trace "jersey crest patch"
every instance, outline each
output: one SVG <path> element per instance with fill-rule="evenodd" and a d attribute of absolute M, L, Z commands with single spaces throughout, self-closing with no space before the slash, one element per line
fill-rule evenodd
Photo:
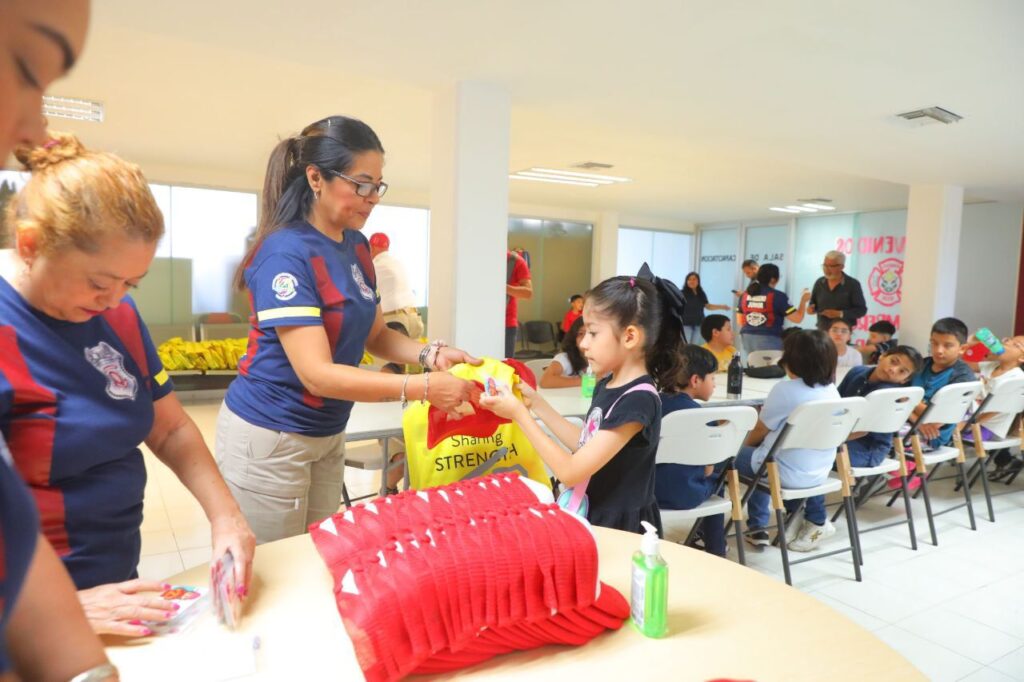
<path fill-rule="evenodd" d="M 105 342 L 101 341 L 98 345 L 85 349 L 84 354 L 88 362 L 107 378 L 106 392 L 109 397 L 116 400 L 134 400 L 137 393 L 138 383 L 135 377 L 126 370 L 124 366 L 123 356 L 115 349 Z"/>
<path fill-rule="evenodd" d="M 276 275 L 272 281 L 271 287 L 275 294 L 276 298 L 282 301 L 290 300 L 296 296 L 298 284 L 297 279 L 291 273 L 283 272 Z"/>
<path fill-rule="evenodd" d="M 366 283 L 361 270 L 356 263 L 351 264 L 351 270 L 353 279 L 357 285 L 362 296 L 369 301 L 375 301 L 376 299 L 374 291 L 370 289 Z"/>

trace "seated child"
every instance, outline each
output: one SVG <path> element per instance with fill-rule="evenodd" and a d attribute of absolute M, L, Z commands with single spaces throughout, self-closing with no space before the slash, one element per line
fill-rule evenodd
<path fill-rule="evenodd" d="M 968 331 L 966 325 L 958 319 L 950 317 L 940 319 L 933 324 L 930 335 L 930 356 L 923 361 L 922 369 L 913 379 L 912 384 L 924 388 L 924 400 L 914 411 L 910 420 L 915 423 L 927 407 L 927 403 L 938 390 L 950 384 L 976 381 L 975 375 L 971 368 L 959 357 L 968 338 Z M 929 447 L 934 448 L 945 445 L 950 442 L 955 425 L 921 424 L 918 428 L 918 432 Z"/>
<path fill-rule="evenodd" d="M 833 318 L 829 321 L 827 329 L 828 334 L 837 349 L 837 367 L 856 367 L 863 364 L 862 358 L 857 349 L 850 345 L 852 331 L 849 323 L 841 318 Z"/>
<path fill-rule="evenodd" d="M 538 383 L 541 388 L 551 388 L 574 387 L 581 385 L 581 377 L 586 372 L 588 364 L 581 351 L 579 345 L 586 332 L 583 318 L 579 317 L 570 326 L 561 343 L 562 352 L 558 353 L 546 368 Z"/>
<path fill-rule="evenodd" d="M 738 351 L 734 346 L 734 336 L 730 320 L 725 315 L 713 314 L 705 317 L 701 325 L 701 334 L 705 341 L 702 347 L 710 351 L 716 357 L 719 372 L 726 372 L 729 364 Z"/>
<path fill-rule="evenodd" d="M 677 464 L 656 464 L 655 495 L 660 509 L 693 509 L 709 498 L 715 492 L 718 476 L 713 475 L 715 466 L 696 466 Z M 681 352 L 686 369 L 682 374 L 686 383 L 676 388 L 678 392 L 661 392 L 663 416 L 675 411 L 702 407 L 696 400 L 708 401 L 715 388 L 716 358 L 710 350 L 693 345 L 686 345 Z M 706 551 L 719 556 L 726 556 L 723 514 L 703 518 L 702 523 L 702 533 Z"/>
<path fill-rule="evenodd" d="M 887 350 L 900 344 L 895 337 L 896 329 L 892 322 L 880 320 L 870 326 L 868 343 L 861 347 L 860 351 L 868 364 L 874 365 L 878 363 L 881 356 Z"/>
<path fill-rule="evenodd" d="M 571 325 L 582 316 L 584 301 L 583 295 L 575 294 L 569 298 L 570 308 L 564 315 L 561 326 L 561 330 L 564 334 L 569 335 Z"/>
<path fill-rule="evenodd" d="M 866 365 L 852 368 L 839 385 L 838 390 L 842 397 L 865 396 L 876 390 L 896 387 L 906 384 L 921 369 L 923 361 L 917 350 L 909 346 L 894 346 L 883 353 L 877 365 Z M 847 442 L 850 464 L 855 467 L 874 467 L 881 463 L 892 447 L 893 433 L 854 432 Z"/>
<path fill-rule="evenodd" d="M 1003 339 L 1002 344 L 1005 350 L 1002 355 L 996 356 L 996 361 L 992 363 L 981 363 L 989 365 L 981 371 L 981 377 L 985 385 L 985 395 L 992 392 L 1001 384 L 1006 381 L 1024 376 L 1024 336 L 1016 336 Z M 982 431 L 985 440 L 996 440 L 1006 436 L 1016 415 L 997 415 L 990 413 L 978 415 L 977 422 L 983 424 Z"/>
<path fill-rule="evenodd" d="M 770 391 L 761 410 L 758 421 L 737 458 L 736 465 L 741 476 L 753 478 L 761 468 L 768 453 L 781 432 L 792 411 L 805 402 L 840 398 L 833 381 L 837 357 L 836 348 L 825 332 L 818 330 L 800 330 L 785 338 L 781 363 L 787 373 L 787 378 L 780 381 Z M 836 454 L 834 449 L 787 448 L 777 453 L 776 458 L 782 486 L 788 488 L 805 488 L 817 486 L 826 480 L 834 463 Z M 771 541 L 766 529 L 770 518 L 769 492 L 759 486 L 748 499 L 749 532 L 746 540 L 756 546 L 767 546 Z M 806 500 L 804 520 L 796 540 L 814 544 L 835 533 L 835 527 L 828 521 L 822 497 Z M 796 511 L 802 500 L 792 500 L 785 503 L 787 511 Z"/>

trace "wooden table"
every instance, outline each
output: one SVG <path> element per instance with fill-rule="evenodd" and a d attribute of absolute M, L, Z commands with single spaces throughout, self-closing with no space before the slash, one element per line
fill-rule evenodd
<path fill-rule="evenodd" d="M 503 656 L 455 675 L 463 679 L 510 680 L 625 680 L 642 678 L 661 680 L 706 680 L 721 677 L 764 681 L 829 680 L 925 680 L 922 674 L 881 640 L 815 599 L 752 570 L 693 549 L 662 542 L 662 552 L 670 566 L 669 637 L 659 640 L 646 639 L 627 622 L 620 631 L 605 633 L 584 647 L 550 647 Z M 241 680 L 362 680 L 352 647 L 336 609 L 330 576 L 307 535 L 258 546 L 254 563 L 255 577 L 238 637 L 260 637 L 261 647 L 256 655 L 255 673 Z M 186 680 L 200 682 L 204 663 L 191 660 L 190 650 L 173 639 L 198 636 L 187 633 L 152 642 L 110 643 L 106 651 L 128 681 Z M 630 557 L 639 544 L 640 536 L 597 527 L 601 579 L 629 597 Z M 207 585 L 208 567 L 203 565 L 167 579 L 174 584 Z M 209 642 L 225 636 L 207 619 L 208 634 L 202 635 Z"/>

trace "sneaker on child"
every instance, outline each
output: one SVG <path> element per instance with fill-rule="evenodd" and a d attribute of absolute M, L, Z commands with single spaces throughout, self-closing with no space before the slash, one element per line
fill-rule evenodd
<path fill-rule="evenodd" d="M 800 531 L 796 538 L 788 544 L 788 549 L 799 552 L 808 552 L 814 549 L 819 545 L 821 541 L 835 534 L 836 530 L 833 524 L 827 518 L 825 524 L 820 526 L 813 523 L 807 520 L 803 521 Z"/>
<path fill-rule="evenodd" d="M 746 541 L 753 546 L 766 546 L 770 545 L 770 537 L 767 531 L 760 529 L 754 529 L 747 533 L 745 536 Z"/>

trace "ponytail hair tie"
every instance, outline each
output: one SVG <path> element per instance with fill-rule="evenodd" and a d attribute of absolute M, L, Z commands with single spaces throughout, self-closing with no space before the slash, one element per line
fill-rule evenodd
<path fill-rule="evenodd" d="M 59 139 L 49 139 L 42 147 L 47 150 L 51 149 L 59 144 Z"/>
<path fill-rule="evenodd" d="M 634 277 L 630 277 L 629 280 L 629 284 L 631 288 L 634 288 L 635 286 L 635 279 Z"/>

